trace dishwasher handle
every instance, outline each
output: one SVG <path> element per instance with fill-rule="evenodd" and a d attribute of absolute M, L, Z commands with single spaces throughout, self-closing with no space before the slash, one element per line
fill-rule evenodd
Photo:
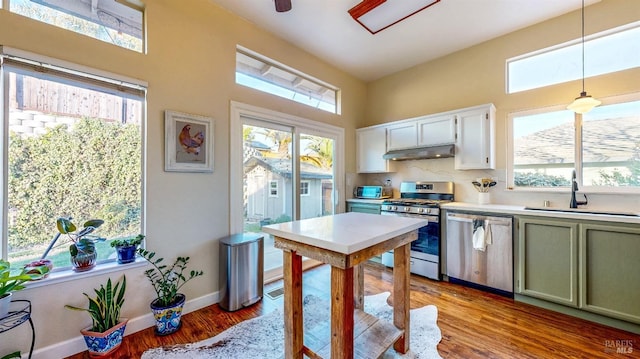
<path fill-rule="evenodd" d="M 448 213 L 447 216 L 447 221 L 453 221 L 469 223 L 473 223 L 474 220 L 487 220 L 489 225 L 511 226 L 512 222 L 510 218 L 497 217 L 493 217 L 478 215 L 468 215 L 464 214 Z"/>
<path fill-rule="evenodd" d="M 447 216 L 447 220 L 449 221 L 466 222 L 470 223 L 473 222 L 473 219 L 471 218 L 462 217 L 451 214 L 448 214 Z"/>

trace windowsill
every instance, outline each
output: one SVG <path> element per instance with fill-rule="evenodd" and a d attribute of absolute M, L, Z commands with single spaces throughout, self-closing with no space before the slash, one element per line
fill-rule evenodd
<path fill-rule="evenodd" d="M 116 260 L 98 264 L 91 270 L 84 272 L 76 272 L 71 269 L 51 272 L 46 278 L 39 280 L 29 282 L 24 285 L 28 288 L 36 288 L 50 285 L 92 277 L 114 272 L 120 272 L 131 269 L 143 267 L 147 265 L 147 261 L 139 256 L 134 262 L 125 264 L 118 264 Z"/>

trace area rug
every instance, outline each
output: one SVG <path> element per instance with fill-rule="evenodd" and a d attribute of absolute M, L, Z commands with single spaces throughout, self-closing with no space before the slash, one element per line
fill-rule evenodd
<path fill-rule="evenodd" d="M 257 359 L 262 358 L 267 359 L 282 358 L 284 354 L 284 332 L 283 325 L 284 319 L 282 310 L 278 309 L 268 314 L 242 322 L 234 326 L 214 337 L 191 344 L 167 347 L 154 348 L 143 353 L 141 359 L 207 359 L 218 358 Z M 385 359 L 400 358 L 415 358 L 428 359 L 441 358 L 436 348 L 441 339 L 441 332 L 437 325 L 437 308 L 432 305 L 410 310 L 410 351 L 403 355 L 395 352 L 392 347 L 381 357 Z M 303 306 L 304 330 L 311 330 L 317 325 L 322 325 L 330 315 L 329 302 L 312 295 L 304 297 Z M 385 292 L 375 295 L 365 297 L 365 312 L 392 323 L 393 309 L 386 302 L 390 292 Z"/>

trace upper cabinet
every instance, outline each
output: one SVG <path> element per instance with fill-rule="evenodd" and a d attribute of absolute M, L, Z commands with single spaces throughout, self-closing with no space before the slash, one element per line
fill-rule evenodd
<path fill-rule="evenodd" d="M 386 127 L 382 126 L 374 126 L 356 130 L 357 154 L 357 173 L 375 173 L 392 172 L 391 164 L 389 160 L 385 160 L 382 156 L 386 153 L 387 133 Z"/>
<path fill-rule="evenodd" d="M 456 142 L 455 165 L 455 170 L 484 169 L 495 169 L 495 107 L 491 104 L 466 109 L 456 114 L 457 122 L 457 137 Z"/>
<path fill-rule="evenodd" d="M 434 146 L 455 143 L 456 129 L 456 118 L 454 114 L 448 114 L 444 115 L 432 116 L 417 121 L 418 139 L 418 146 Z"/>
<path fill-rule="evenodd" d="M 417 121 L 412 121 L 390 124 L 386 126 L 387 132 L 387 151 L 410 148 L 414 148 L 418 146 L 418 142 Z"/>
<path fill-rule="evenodd" d="M 491 104 L 477 106 L 404 120 L 358 129 L 356 133 L 357 147 L 357 173 L 372 173 L 393 172 L 394 161 L 384 160 L 382 156 L 390 151 L 451 144 L 455 144 L 455 170 L 484 169 L 495 169 L 495 107 Z"/>

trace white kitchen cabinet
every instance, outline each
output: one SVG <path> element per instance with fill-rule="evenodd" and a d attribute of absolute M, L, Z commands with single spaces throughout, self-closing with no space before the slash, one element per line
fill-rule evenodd
<path fill-rule="evenodd" d="M 411 121 L 405 121 L 398 123 L 387 125 L 387 149 L 388 151 L 400 149 L 413 148 L 418 147 L 418 138 L 417 123 L 416 119 Z"/>
<path fill-rule="evenodd" d="M 393 172 L 392 165 L 389 160 L 385 160 L 382 156 L 386 153 L 386 140 L 387 136 L 386 127 L 382 126 L 373 126 L 356 130 L 357 160 L 357 173 L 376 173 Z"/>
<path fill-rule="evenodd" d="M 418 137 L 418 146 L 431 146 L 455 143 L 456 127 L 454 114 L 447 114 L 445 115 L 435 116 L 422 119 L 417 121 Z"/>
<path fill-rule="evenodd" d="M 466 109 L 456 114 L 457 124 L 457 133 L 455 159 L 455 170 L 483 169 L 495 169 L 495 107 L 491 104 Z"/>

